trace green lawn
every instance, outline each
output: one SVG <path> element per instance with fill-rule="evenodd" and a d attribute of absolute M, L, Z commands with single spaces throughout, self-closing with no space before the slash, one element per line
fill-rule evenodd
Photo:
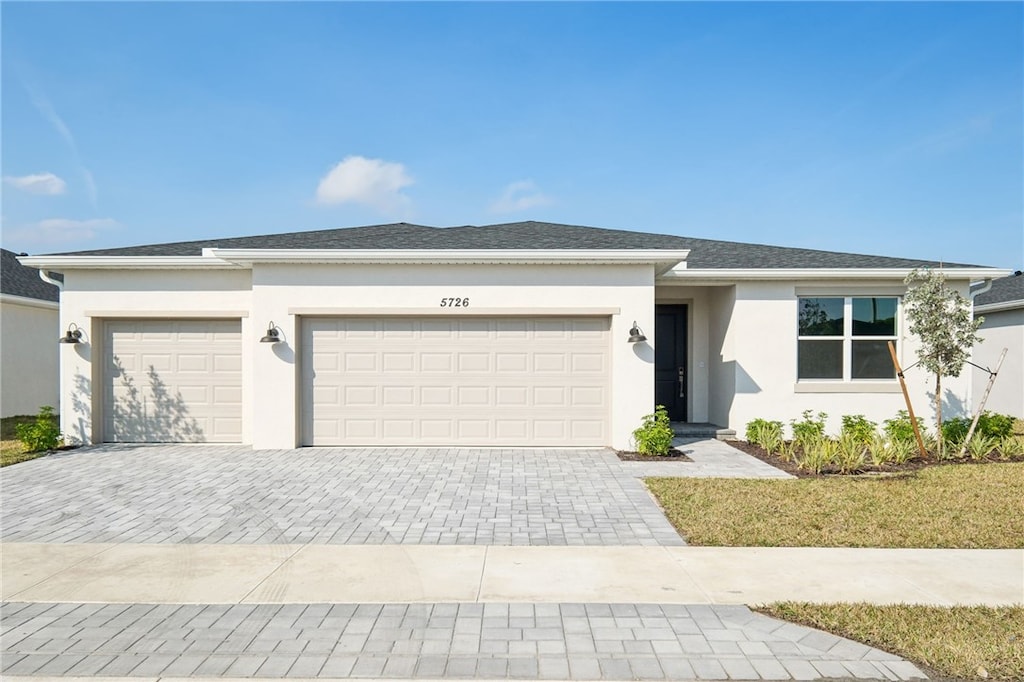
<path fill-rule="evenodd" d="M 921 548 L 1024 548 L 1024 516 L 1021 512 L 1021 501 L 1024 497 L 1024 463 L 993 463 L 936 466 L 910 473 L 888 476 L 837 477 L 785 480 L 648 478 L 646 482 L 672 522 L 690 544 L 722 546 L 775 546 Z"/>
<path fill-rule="evenodd" d="M 784 602 L 757 608 L 763 613 L 820 629 L 885 650 L 932 669 L 943 678 L 962 680 L 1024 680 L 1024 607 L 942 607 L 899 605 L 881 606 L 866 604 L 815 604 L 792 602 Z"/>

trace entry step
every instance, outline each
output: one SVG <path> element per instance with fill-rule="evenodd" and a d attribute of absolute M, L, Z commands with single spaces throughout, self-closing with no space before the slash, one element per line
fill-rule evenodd
<path fill-rule="evenodd" d="M 671 425 L 676 436 L 686 438 L 715 438 L 719 440 L 728 440 L 736 438 L 736 431 L 710 423 L 676 422 L 672 422 Z"/>

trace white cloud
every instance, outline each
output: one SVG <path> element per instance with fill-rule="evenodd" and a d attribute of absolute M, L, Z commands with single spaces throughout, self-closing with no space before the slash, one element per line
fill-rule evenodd
<path fill-rule="evenodd" d="M 50 195 L 60 195 L 66 191 L 66 184 L 64 180 L 52 173 L 44 173 L 21 176 L 4 176 L 2 181 L 18 189 L 31 194 Z"/>
<path fill-rule="evenodd" d="M 38 89 L 25 82 L 24 84 L 33 104 L 39 113 L 47 120 L 68 146 L 85 184 L 91 204 L 95 208 L 97 204 L 98 191 L 91 171 L 86 167 L 81 158 L 76 140 L 70 129 L 54 108 L 47 97 Z"/>
<path fill-rule="evenodd" d="M 510 213 L 528 210 L 537 207 L 552 204 L 552 199 L 544 194 L 540 190 L 532 180 L 521 180 L 508 184 L 502 194 L 490 207 L 491 212 L 498 213 Z"/>
<path fill-rule="evenodd" d="M 99 219 L 79 220 L 62 218 L 51 218 L 20 226 L 10 230 L 4 230 L 5 241 L 10 243 L 19 242 L 42 245 L 65 244 L 83 242 L 93 239 L 98 231 L 117 227 L 118 223 L 114 220 L 109 218 Z"/>
<path fill-rule="evenodd" d="M 414 180 L 408 175 L 403 164 L 358 156 L 348 156 L 338 163 L 321 179 L 317 188 L 316 197 L 317 202 L 324 205 L 351 203 L 366 205 L 385 213 L 394 213 L 406 209 L 411 200 L 402 193 L 402 189 L 413 184 Z"/>

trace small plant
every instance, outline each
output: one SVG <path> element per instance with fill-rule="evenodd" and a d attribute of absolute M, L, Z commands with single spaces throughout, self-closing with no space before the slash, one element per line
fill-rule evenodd
<path fill-rule="evenodd" d="M 792 441 L 782 441 L 777 456 L 782 460 L 786 462 L 796 461 L 797 457 L 798 445 Z"/>
<path fill-rule="evenodd" d="M 891 441 L 914 442 L 915 438 L 913 427 L 907 410 L 899 410 L 895 418 L 883 421 L 883 429 L 885 433 Z M 919 417 L 916 420 L 920 431 L 924 436 L 925 432 L 923 419 Z"/>
<path fill-rule="evenodd" d="M 970 417 L 957 417 L 946 420 L 942 425 L 942 429 L 943 437 L 947 444 L 958 447 L 963 444 L 965 440 L 972 421 Z M 976 429 L 976 434 L 981 434 L 980 421 L 979 419 L 979 428 Z"/>
<path fill-rule="evenodd" d="M 975 434 L 968 444 L 967 450 L 972 460 L 981 460 L 986 458 L 1000 444 L 1000 440 L 994 437 Z"/>
<path fill-rule="evenodd" d="M 827 413 L 819 412 L 814 417 L 811 410 L 805 410 L 802 414 L 802 420 L 791 420 L 790 424 L 793 434 L 793 440 L 802 446 L 809 444 L 822 439 L 825 434 L 825 421 L 828 417 Z"/>
<path fill-rule="evenodd" d="M 883 466 L 889 463 L 893 460 L 893 452 L 889 441 L 884 435 L 876 433 L 873 437 L 867 451 L 874 466 Z"/>
<path fill-rule="evenodd" d="M 984 411 L 979 418 L 976 432 L 988 437 L 1002 439 L 1013 434 L 1014 420 L 1013 416 Z"/>
<path fill-rule="evenodd" d="M 842 416 L 841 437 L 849 436 L 857 442 L 867 445 L 871 443 L 876 433 L 877 424 L 869 420 L 862 414 L 856 415 L 846 415 Z"/>
<path fill-rule="evenodd" d="M 891 455 L 893 464 L 901 465 L 911 460 L 917 451 L 916 444 L 910 440 L 905 440 L 899 441 L 893 440 L 888 443 L 888 450 Z"/>
<path fill-rule="evenodd" d="M 840 473 L 847 474 L 856 472 L 863 468 L 866 458 L 867 445 L 853 433 L 843 433 L 839 439 L 835 448 L 834 461 Z"/>
<path fill-rule="evenodd" d="M 54 410 L 51 406 L 42 406 L 34 423 L 20 424 L 16 425 L 16 435 L 25 447 L 27 452 L 37 452 L 55 449 L 60 444 L 61 435 Z"/>
<path fill-rule="evenodd" d="M 819 438 L 803 445 L 803 452 L 797 464 L 799 468 L 804 469 L 818 475 L 830 465 L 834 463 L 837 449 L 837 443 L 829 439 Z"/>
<path fill-rule="evenodd" d="M 1024 436 L 1009 435 L 1000 440 L 999 451 L 1002 458 L 1007 458 L 1020 456 L 1024 456 Z"/>
<path fill-rule="evenodd" d="M 760 446 L 770 453 L 774 453 L 781 449 L 783 442 L 782 422 L 776 421 L 770 421 L 762 419 L 755 419 L 747 424 L 746 431 L 746 439 L 750 442 Z"/>
<path fill-rule="evenodd" d="M 637 449 L 640 454 L 652 456 L 666 456 L 671 448 L 674 434 L 665 406 L 657 405 L 654 414 L 649 414 L 644 417 L 640 427 L 633 431 L 633 436 Z"/>

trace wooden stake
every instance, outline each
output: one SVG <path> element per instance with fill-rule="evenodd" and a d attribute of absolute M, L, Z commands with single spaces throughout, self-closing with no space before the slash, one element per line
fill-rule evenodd
<path fill-rule="evenodd" d="M 992 387 L 1007 353 L 1008 349 L 1004 348 L 997 363 L 995 370 L 990 372 L 989 380 L 981 401 L 961 448 L 960 455 L 961 459 L 965 455 L 968 445 L 975 431 L 977 424 L 989 397 Z"/>
<path fill-rule="evenodd" d="M 888 341 L 888 346 L 895 369 L 900 382 L 901 388 L 904 396 L 913 430 L 918 444 L 920 453 L 923 458 L 927 459 L 928 454 L 925 448 L 922 436 L 919 429 L 905 381 L 903 372 L 898 360 L 894 344 L 892 341 Z"/>

